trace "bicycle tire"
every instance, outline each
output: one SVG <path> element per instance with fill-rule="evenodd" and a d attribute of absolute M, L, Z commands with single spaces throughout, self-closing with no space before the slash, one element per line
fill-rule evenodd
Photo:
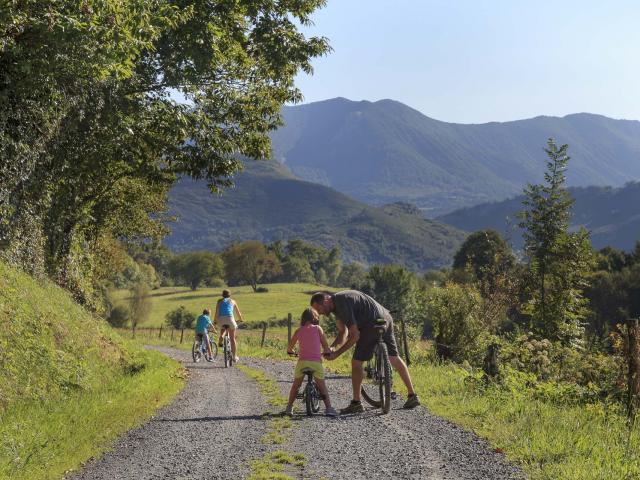
<path fill-rule="evenodd" d="M 314 380 L 313 384 L 312 409 L 313 413 L 318 413 L 320 409 L 320 400 L 321 398 L 319 390 Z"/>
<path fill-rule="evenodd" d="M 230 359 L 231 351 L 230 353 L 229 343 L 226 337 L 225 337 L 223 341 L 224 364 L 225 368 L 229 367 L 230 365 Z"/>
<path fill-rule="evenodd" d="M 378 352 L 378 360 L 379 376 L 378 380 L 379 392 L 379 396 L 381 400 L 381 406 L 383 414 L 387 414 L 390 410 L 391 406 L 391 386 L 392 380 L 391 367 L 386 344 L 381 343 Z"/>
<path fill-rule="evenodd" d="M 305 386 L 304 395 L 303 393 L 305 403 L 306 411 L 307 416 L 311 416 L 319 410 L 319 402 L 317 396 L 317 394 L 313 380 L 309 380 Z"/>
<path fill-rule="evenodd" d="M 198 363 L 201 359 L 200 345 L 198 341 L 196 340 L 195 340 L 192 346 L 192 356 L 194 363 Z"/>
<path fill-rule="evenodd" d="M 215 340 L 211 339 L 209 341 L 211 349 L 212 354 L 212 358 L 214 361 L 217 357 L 218 353 L 218 346 Z"/>
<path fill-rule="evenodd" d="M 365 401 L 375 408 L 380 408 L 382 404 L 381 398 L 379 400 L 378 373 L 377 363 L 378 357 L 378 344 L 375 345 L 372 359 L 366 362 L 365 372 L 371 372 L 371 376 L 366 375 L 361 386 L 361 395 Z"/>

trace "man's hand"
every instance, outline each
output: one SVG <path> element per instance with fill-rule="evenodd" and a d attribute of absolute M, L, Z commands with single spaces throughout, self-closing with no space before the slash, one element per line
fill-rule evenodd
<path fill-rule="evenodd" d="M 324 359 L 325 358 L 330 361 L 335 359 L 338 358 L 339 354 L 334 351 L 323 352 Z"/>

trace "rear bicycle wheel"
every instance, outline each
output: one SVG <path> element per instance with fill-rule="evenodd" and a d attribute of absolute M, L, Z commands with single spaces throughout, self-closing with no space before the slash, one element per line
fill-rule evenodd
<path fill-rule="evenodd" d="M 312 409 L 313 413 L 317 413 L 320 409 L 320 401 L 321 397 L 320 392 L 314 380 L 313 382 L 313 386 L 312 405 Z"/>
<path fill-rule="evenodd" d="M 194 362 L 197 363 L 201 360 L 202 356 L 200 348 L 200 342 L 197 340 L 195 340 L 192 346 L 192 357 Z"/>
<path fill-rule="evenodd" d="M 218 346 L 215 340 L 211 339 L 209 341 L 211 349 L 212 355 L 212 360 L 214 360 L 217 358 L 218 352 Z"/>
<path fill-rule="evenodd" d="M 228 337 L 225 337 L 223 341 L 223 342 L 224 364 L 225 368 L 231 366 L 230 361 L 231 354 L 230 349 L 229 340 L 228 342 Z"/>
<path fill-rule="evenodd" d="M 303 394 L 305 403 L 306 411 L 307 416 L 311 416 L 319 411 L 319 396 L 315 382 L 311 378 L 307 383 Z"/>
<path fill-rule="evenodd" d="M 382 343 L 379 344 L 377 365 L 379 369 L 379 377 L 378 382 L 379 396 L 383 413 L 386 414 L 390 411 L 391 405 L 391 388 L 392 380 L 391 367 L 386 344 Z"/>
<path fill-rule="evenodd" d="M 364 378 L 361 387 L 361 394 L 364 400 L 372 406 L 376 408 L 380 408 L 382 404 L 382 399 L 380 398 L 379 383 L 379 372 L 378 363 L 379 357 L 378 352 L 379 348 L 379 344 L 375 345 L 372 359 L 366 362 L 364 370 Z"/>

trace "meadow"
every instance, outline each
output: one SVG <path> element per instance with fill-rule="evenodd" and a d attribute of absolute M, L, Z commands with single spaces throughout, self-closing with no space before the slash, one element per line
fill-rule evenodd
<path fill-rule="evenodd" d="M 318 291 L 322 291 L 328 288 L 322 285 L 301 283 L 278 283 L 265 285 L 269 292 L 255 293 L 250 286 L 228 287 L 233 297 L 237 302 L 246 322 L 253 323 L 275 318 L 280 319 L 286 317 L 291 312 L 294 318 L 298 318 L 303 309 L 308 307 L 310 295 Z M 208 288 L 200 288 L 194 291 L 186 287 L 164 287 L 152 291 L 150 295 L 152 302 L 151 311 L 147 320 L 138 326 L 145 327 L 158 327 L 166 323 L 166 314 L 182 305 L 189 311 L 195 314 L 200 314 L 204 308 L 213 309 L 224 287 Z M 120 290 L 115 293 L 116 303 L 125 303 L 130 292 L 126 290 Z"/>

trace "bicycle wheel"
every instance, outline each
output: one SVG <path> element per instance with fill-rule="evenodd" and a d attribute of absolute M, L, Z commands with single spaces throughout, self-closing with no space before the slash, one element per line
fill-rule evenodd
<path fill-rule="evenodd" d="M 195 340 L 192 346 L 192 357 L 194 362 L 197 363 L 201 360 L 202 356 L 200 348 L 200 342 L 197 340 Z"/>
<path fill-rule="evenodd" d="M 303 394 L 305 403 L 306 411 L 307 416 L 311 416 L 319 411 L 319 398 L 316 385 L 312 378 L 307 383 Z"/>
<path fill-rule="evenodd" d="M 320 392 L 315 381 L 313 382 L 312 409 L 313 413 L 317 413 L 320 409 L 320 401 L 321 397 Z"/>
<path fill-rule="evenodd" d="M 366 362 L 364 370 L 364 377 L 361 389 L 361 393 L 364 400 L 372 406 L 376 408 L 380 408 L 382 404 L 382 400 L 379 395 L 379 371 L 377 364 L 379 357 L 378 352 L 379 344 L 375 345 L 372 359 Z"/>
<path fill-rule="evenodd" d="M 231 366 L 230 360 L 231 360 L 230 342 L 228 341 L 228 337 L 225 337 L 223 341 L 223 342 L 224 364 L 225 368 Z"/>
<path fill-rule="evenodd" d="M 229 338 L 227 336 L 228 348 L 229 362 L 229 366 L 232 366 L 235 360 L 233 352 L 231 348 L 231 342 Z"/>
<path fill-rule="evenodd" d="M 387 414 L 390 410 L 391 406 L 391 384 L 392 380 L 391 373 L 391 367 L 386 344 L 380 342 L 377 354 L 378 356 L 377 365 L 379 374 L 378 379 L 379 396 L 381 403 L 383 414 Z"/>
<path fill-rule="evenodd" d="M 210 339 L 209 341 L 211 349 L 212 355 L 212 360 L 214 360 L 217 358 L 218 352 L 218 347 L 217 343 L 214 339 Z"/>

